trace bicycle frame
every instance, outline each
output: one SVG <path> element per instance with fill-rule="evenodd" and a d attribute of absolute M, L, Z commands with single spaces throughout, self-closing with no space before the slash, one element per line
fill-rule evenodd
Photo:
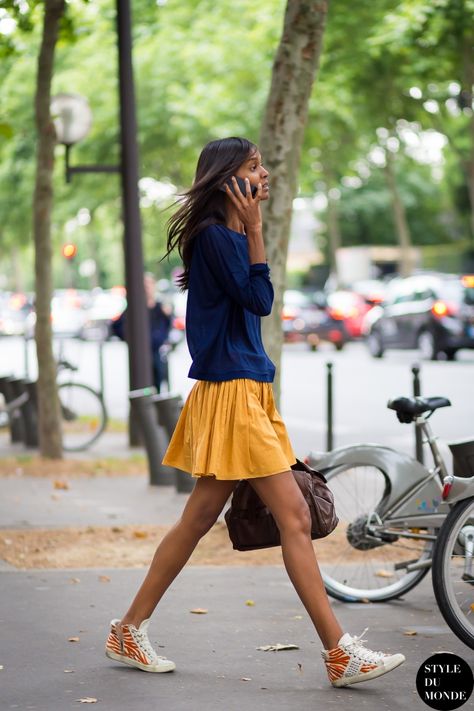
<path fill-rule="evenodd" d="M 375 532 L 377 528 L 387 531 L 394 527 L 400 536 L 400 529 L 435 529 L 440 528 L 453 502 L 466 497 L 466 491 L 474 492 L 474 478 L 462 478 L 449 475 L 435 436 L 425 415 L 420 415 L 415 421 L 417 426 L 421 428 L 425 443 L 429 444 L 435 466 L 430 470 L 409 455 L 381 445 L 373 444 L 357 444 L 340 448 L 316 458 L 310 454 L 309 463 L 323 472 L 343 466 L 358 465 L 372 466 L 384 472 L 389 483 L 385 495 L 376 511 L 369 513 L 370 526 Z M 443 498 L 443 491 L 445 480 L 453 479 L 451 492 L 448 499 Z M 415 533 L 406 530 L 403 536 L 435 539 L 435 535 Z"/>

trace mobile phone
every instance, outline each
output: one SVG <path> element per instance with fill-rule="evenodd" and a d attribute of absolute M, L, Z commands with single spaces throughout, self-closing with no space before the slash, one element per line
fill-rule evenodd
<path fill-rule="evenodd" d="M 246 194 L 246 184 L 244 179 L 236 175 L 236 180 L 240 190 L 245 197 Z M 232 192 L 235 194 L 234 182 L 230 179 L 226 182 Z M 257 186 L 251 186 L 251 196 L 254 198 L 258 190 Z M 224 185 L 219 189 L 226 193 Z"/>

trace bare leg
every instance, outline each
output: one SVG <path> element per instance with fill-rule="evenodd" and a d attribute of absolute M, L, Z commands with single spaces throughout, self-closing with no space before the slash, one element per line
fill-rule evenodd
<path fill-rule="evenodd" d="M 214 524 L 237 482 L 216 480 L 212 477 L 197 479 L 197 481 L 180 518 L 159 544 L 148 572 L 128 611 L 122 619 L 121 624 L 132 624 L 138 627 L 143 620 L 149 618 L 166 590 L 184 566 L 201 538 Z"/>
<path fill-rule="evenodd" d="M 253 487 L 272 513 L 279 527 L 284 564 L 291 580 L 315 627 L 325 649 L 332 649 L 336 646 L 343 633 L 330 604 L 319 569 L 311 538 L 311 519 L 308 507 L 291 471 L 280 474 L 249 480 Z"/>

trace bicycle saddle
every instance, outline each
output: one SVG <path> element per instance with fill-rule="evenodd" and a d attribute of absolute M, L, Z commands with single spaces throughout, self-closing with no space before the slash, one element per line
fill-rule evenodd
<path fill-rule="evenodd" d="M 396 411 L 399 421 L 403 423 L 411 423 L 415 417 L 425 412 L 433 412 L 439 408 L 452 405 L 449 399 L 442 397 L 398 397 L 390 400 L 387 404 L 388 408 Z"/>

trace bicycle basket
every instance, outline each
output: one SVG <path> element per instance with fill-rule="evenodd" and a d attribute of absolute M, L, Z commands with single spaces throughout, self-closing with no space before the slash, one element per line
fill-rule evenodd
<path fill-rule="evenodd" d="M 470 477 L 474 476 L 474 440 L 466 440 L 448 444 L 453 457 L 453 470 L 455 475 L 459 477 Z"/>

